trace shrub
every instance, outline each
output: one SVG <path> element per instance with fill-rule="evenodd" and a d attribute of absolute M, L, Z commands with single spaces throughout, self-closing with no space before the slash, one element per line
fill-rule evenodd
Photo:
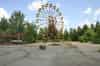
<path fill-rule="evenodd" d="M 84 36 L 80 36 L 79 39 L 80 42 L 88 42 L 88 37 Z"/>
<path fill-rule="evenodd" d="M 99 38 L 95 38 L 92 42 L 98 44 L 100 44 L 100 39 Z"/>

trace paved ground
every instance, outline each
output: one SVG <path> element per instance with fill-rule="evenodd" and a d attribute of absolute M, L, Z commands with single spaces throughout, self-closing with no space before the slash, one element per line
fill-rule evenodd
<path fill-rule="evenodd" d="M 81 50 L 80 47 L 65 47 L 61 46 L 55 47 L 48 46 L 46 50 L 41 50 L 37 47 L 28 47 L 20 46 L 14 47 L 16 46 L 12 47 L 2 47 L 1 45 L 0 50 L 0 66 L 100 66 L 100 54 L 95 52 L 93 49 L 93 51 L 89 51 L 90 47 L 88 50 L 88 48 L 84 46 Z M 87 49 L 84 50 L 84 48 L 87 48 Z M 97 53 L 94 55 L 92 54 Z M 86 50 L 88 51 L 85 51 Z"/>

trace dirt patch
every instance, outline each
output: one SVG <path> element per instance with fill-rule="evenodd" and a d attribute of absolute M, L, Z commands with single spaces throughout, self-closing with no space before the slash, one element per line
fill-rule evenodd
<path fill-rule="evenodd" d="M 64 47 L 74 48 L 78 47 L 74 45 L 70 42 L 66 42 L 62 45 L 64 45 Z"/>

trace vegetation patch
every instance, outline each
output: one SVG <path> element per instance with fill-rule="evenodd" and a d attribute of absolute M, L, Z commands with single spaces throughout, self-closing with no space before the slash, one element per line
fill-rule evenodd
<path fill-rule="evenodd" d="M 100 53 L 100 49 L 99 49 L 96 51 Z"/>

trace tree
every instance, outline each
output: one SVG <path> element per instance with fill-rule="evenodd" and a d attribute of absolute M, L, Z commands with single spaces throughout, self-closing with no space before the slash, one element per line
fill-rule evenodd
<path fill-rule="evenodd" d="M 93 24 L 92 23 L 90 28 L 93 30 L 95 30 L 95 25 Z"/>
<path fill-rule="evenodd" d="M 25 18 L 24 14 L 20 11 L 14 11 L 11 16 L 9 20 L 10 24 L 10 28 L 13 33 L 18 33 L 18 34 L 17 38 L 20 39 L 21 39 L 21 33 L 23 32 L 24 26 L 24 18 Z"/>
<path fill-rule="evenodd" d="M 78 35 L 78 40 L 80 40 L 80 36 L 84 35 L 83 34 L 83 32 L 81 31 L 83 31 L 81 27 L 79 25 L 77 29 L 77 35 L 78 33 L 77 37 Z"/>
<path fill-rule="evenodd" d="M 49 28 L 46 27 L 41 27 L 39 30 L 38 36 L 38 40 L 43 40 L 45 43 L 48 39 L 48 33 L 47 29 Z"/>
<path fill-rule="evenodd" d="M 82 42 L 86 42 L 91 41 L 93 40 L 95 36 L 95 31 L 94 33 L 93 29 L 87 29 L 89 30 L 85 31 L 83 35 L 79 37 L 81 39 L 78 39 Z"/>
<path fill-rule="evenodd" d="M 100 34 L 100 23 L 97 21 L 95 29 L 95 32 L 98 34 Z"/>
<path fill-rule="evenodd" d="M 41 40 L 43 39 L 43 35 L 45 32 L 45 28 L 40 28 L 39 32 L 38 39 Z"/>
<path fill-rule="evenodd" d="M 86 24 L 83 26 L 82 33 L 85 33 L 89 28 L 87 24 Z"/>
<path fill-rule="evenodd" d="M 7 19 L 3 17 L 2 19 L 1 17 L 0 25 L 0 29 L 2 32 L 6 32 L 8 28 L 9 23 L 8 23 Z"/>
<path fill-rule="evenodd" d="M 72 29 L 71 27 L 70 32 L 70 39 L 73 41 L 77 41 L 78 39 L 78 34 L 76 29 Z"/>
<path fill-rule="evenodd" d="M 67 30 L 65 30 L 64 33 L 64 40 L 69 40 L 69 34 Z"/>
<path fill-rule="evenodd" d="M 4 41 L 8 41 L 9 40 L 7 36 L 6 38 L 8 32 L 9 26 L 8 28 L 9 24 L 8 21 L 4 16 L 2 19 L 1 17 L 0 24 L 0 39 Z"/>
<path fill-rule="evenodd" d="M 35 42 L 37 38 L 37 29 L 36 25 L 30 23 L 26 23 L 26 26 L 24 30 L 24 41 L 31 42 Z"/>
<path fill-rule="evenodd" d="M 93 41 L 95 43 L 100 43 L 100 22 L 98 20 L 95 27 L 95 31 L 96 35 Z"/>

